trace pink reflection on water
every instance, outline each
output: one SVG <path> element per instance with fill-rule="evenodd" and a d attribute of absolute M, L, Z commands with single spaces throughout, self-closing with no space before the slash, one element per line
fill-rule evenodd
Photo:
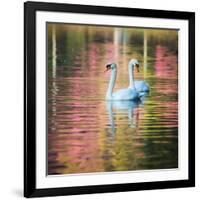
<path fill-rule="evenodd" d="M 98 56 L 100 55 L 100 51 L 99 46 L 95 45 L 96 44 L 92 44 L 89 46 L 88 57 L 88 63 L 91 68 L 91 71 L 95 71 L 93 70 L 96 69 Z"/>
<path fill-rule="evenodd" d="M 96 99 L 100 98 L 100 94 L 104 95 L 109 81 L 104 77 L 99 80 L 99 75 L 103 75 L 104 68 L 107 62 L 119 61 L 119 73 L 121 66 L 124 66 L 124 70 L 127 71 L 127 63 L 123 60 L 118 60 L 120 57 L 120 46 L 107 41 L 106 45 L 95 43 L 90 44 L 87 50 L 80 55 L 77 53 L 76 67 L 69 77 L 57 77 L 56 80 L 60 90 L 56 94 L 56 108 L 55 115 L 50 116 L 54 122 L 48 137 L 49 142 L 49 174 L 59 173 L 61 174 L 103 171 L 110 170 L 106 168 L 104 163 L 109 161 L 112 164 L 110 157 L 104 157 L 101 155 L 109 155 L 109 150 L 114 157 L 115 146 L 112 139 L 109 134 L 110 130 L 104 104 L 98 104 Z M 177 127 L 177 102 L 166 100 L 166 102 L 161 102 L 164 99 L 159 99 L 154 95 L 154 105 L 160 101 L 161 103 L 153 109 L 148 104 L 145 108 L 136 108 L 134 115 L 135 127 L 130 127 L 119 114 L 117 126 L 118 133 L 115 138 L 119 141 L 116 145 L 116 149 L 126 149 L 127 144 L 136 149 L 132 153 L 135 158 L 140 157 L 144 158 L 146 154 L 141 148 L 145 145 L 144 140 L 140 140 L 143 136 L 142 132 L 143 128 L 153 126 L 151 119 L 153 117 L 157 119 L 162 135 L 162 128 Z M 167 48 L 157 44 L 155 52 L 155 69 L 154 79 L 156 83 L 155 87 L 159 94 L 162 93 L 174 97 L 177 92 L 177 86 L 176 82 L 177 76 L 177 60 L 176 55 L 170 54 Z M 115 88 L 120 83 L 123 79 L 118 79 Z M 129 138 L 123 133 L 130 132 Z M 109 73 L 104 75 L 110 77 Z M 128 159 L 125 159 L 125 166 Z M 124 154 L 120 157 L 123 159 Z M 123 57 L 127 60 L 127 56 Z M 173 85 L 170 81 L 174 81 Z M 160 115 L 157 118 L 156 114 Z M 129 150 L 123 152 L 127 153 Z M 122 137 L 119 137 L 120 133 Z"/>
<path fill-rule="evenodd" d="M 172 79 L 172 81 L 176 80 L 177 78 L 177 72 L 178 68 L 177 61 L 177 56 L 173 54 L 169 53 L 167 48 L 163 46 L 159 45 L 156 46 L 155 57 L 155 74 L 157 78 L 159 78 L 163 79 L 163 81 L 166 79 Z M 164 82 L 157 88 L 159 91 L 159 92 L 167 94 L 174 93 L 178 92 L 177 91 L 177 83 L 173 84 L 173 87 L 168 84 L 165 84 Z"/>
<path fill-rule="evenodd" d="M 156 57 L 155 68 L 156 76 L 159 77 L 173 78 L 177 76 L 177 56 L 173 54 L 173 55 L 168 52 L 166 47 L 159 45 L 157 45 L 156 48 Z"/>

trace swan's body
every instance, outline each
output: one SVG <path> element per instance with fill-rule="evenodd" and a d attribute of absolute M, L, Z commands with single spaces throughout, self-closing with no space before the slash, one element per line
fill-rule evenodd
<path fill-rule="evenodd" d="M 150 88 L 147 82 L 145 81 L 134 81 L 135 87 L 137 91 L 141 93 L 142 92 L 149 92 Z"/>
<path fill-rule="evenodd" d="M 121 89 L 116 92 L 112 94 L 111 99 L 110 96 L 106 97 L 107 100 L 135 100 L 139 98 L 138 93 L 134 90 L 130 88 L 126 88 L 128 89 Z"/>
<path fill-rule="evenodd" d="M 121 110 L 122 112 L 122 110 L 126 111 L 129 110 L 133 110 L 137 108 L 139 107 L 137 106 L 139 106 L 141 102 L 139 101 L 131 101 L 129 100 L 125 101 L 121 100 L 123 101 L 108 101 L 107 100 L 106 105 L 108 111 L 110 107 L 111 107 L 117 110 Z"/>
<path fill-rule="evenodd" d="M 114 63 L 107 65 L 107 70 L 110 70 L 111 68 L 111 77 L 108 88 L 106 95 L 106 100 L 137 100 L 139 99 L 139 95 L 137 91 L 133 88 L 122 89 L 114 93 L 113 94 L 113 89 L 115 84 L 117 73 L 117 65 Z"/>
<path fill-rule="evenodd" d="M 139 64 L 137 60 L 136 59 L 132 59 L 129 63 L 129 88 L 134 89 L 138 90 L 136 91 L 140 93 L 147 92 L 149 92 L 150 88 L 147 82 L 146 84 L 146 81 L 134 81 L 134 67 L 136 66 L 138 69 L 139 65 Z"/>

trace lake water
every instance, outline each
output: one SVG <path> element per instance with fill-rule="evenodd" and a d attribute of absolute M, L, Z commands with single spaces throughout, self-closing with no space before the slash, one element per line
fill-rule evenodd
<path fill-rule="evenodd" d="M 171 30 L 146 30 L 142 29 L 67 25 L 57 24 L 48 24 L 48 31 L 48 119 L 48 175 L 58 174 L 104 172 L 138 170 L 161 169 L 178 168 L 178 70 L 178 45 L 177 41 L 178 35 L 177 31 Z M 104 73 L 106 64 L 113 61 L 118 64 L 118 72 L 116 84 L 114 90 L 128 87 L 129 82 L 128 77 L 128 62 L 133 58 L 139 59 L 140 67 L 140 72 L 134 72 L 136 80 L 145 80 L 149 83 L 151 90 L 148 96 L 140 102 L 106 102 L 105 97 L 110 77 L 110 73 Z"/>

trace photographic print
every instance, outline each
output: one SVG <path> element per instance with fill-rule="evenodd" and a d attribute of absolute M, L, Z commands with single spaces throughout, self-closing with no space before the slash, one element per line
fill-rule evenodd
<path fill-rule="evenodd" d="M 116 172 L 138 170 L 150 170 L 178 168 L 178 30 L 141 28 L 133 27 L 118 27 L 53 23 L 47 23 L 47 41 L 48 63 L 47 69 L 48 77 L 48 175 L 102 172 Z"/>
<path fill-rule="evenodd" d="M 195 33 L 195 13 L 191 12 L 155 10 L 132 8 L 123 8 L 39 2 L 26 2 L 24 9 L 24 134 L 24 197 L 32 197 L 130 191 L 184 187 L 191 187 L 195 185 L 195 100 Z"/>

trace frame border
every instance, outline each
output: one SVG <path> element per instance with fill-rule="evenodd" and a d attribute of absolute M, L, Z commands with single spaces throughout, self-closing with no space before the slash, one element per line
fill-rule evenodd
<path fill-rule="evenodd" d="M 193 12 L 170 11 L 146 9 L 134 8 L 110 7 L 73 4 L 52 3 L 42 2 L 25 2 L 24 5 L 24 197 L 38 197 L 51 196 L 66 195 L 87 194 L 94 193 L 117 192 L 140 190 L 163 189 L 169 188 L 190 187 L 195 186 L 195 13 Z M 53 188 L 37 189 L 36 186 L 36 11 L 40 11 L 64 12 L 83 13 L 93 14 L 110 15 L 134 16 L 158 18 L 179 19 L 188 20 L 189 24 L 189 75 L 189 125 L 188 129 L 189 139 L 188 143 L 189 149 L 189 180 L 162 181 L 139 183 L 132 183 L 105 185 L 84 186 L 70 187 Z"/>

